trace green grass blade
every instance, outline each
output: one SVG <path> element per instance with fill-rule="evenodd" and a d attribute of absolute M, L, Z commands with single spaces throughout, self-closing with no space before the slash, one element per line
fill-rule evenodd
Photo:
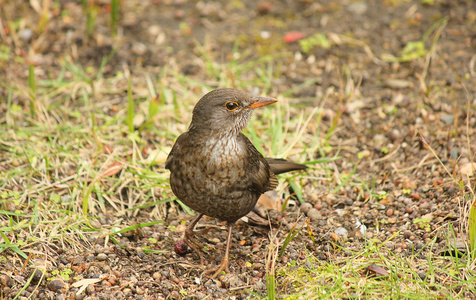
<path fill-rule="evenodd" d="M 36 99 L 36 91 L 35 72 L 35 68 L 33 64 L 29 64 L 29 71 L 28 82 L 30 90 L 30 116 L 32 119 L 35 115 Z"/>
<path fill-rule="evenodd" d="M 134 131 L 134 127 L 133 123 L 134 117 L 134 100 L 132 96 L 131 80 L 132 79 L 128 78 L 128 84 L 127 95 L 128 103 L 127 114 L 126 123 L 128 127 L 129 133 L 133 133 Z"/>
<path fill-rule="evenodd" d="M 470 208 L 469 217 L 469 224 L 468 228 L 469 232 L 470 247 L 472 258 L 474 261 L 476 258 L 476 199 L 475 199 L 472 204 Z"/>

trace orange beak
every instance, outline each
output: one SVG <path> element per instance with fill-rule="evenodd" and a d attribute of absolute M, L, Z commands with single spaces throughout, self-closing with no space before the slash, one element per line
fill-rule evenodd
<path fill-rule="evenodd" d="M 255 109 L 260 107 L 269 105 L 274 103 L 278 101 L 277 100 L 273 98 L 269 97 L 252 97 L 252 100 L 255 102 L 250 105 L 246 107 L 250 109 Z"/>

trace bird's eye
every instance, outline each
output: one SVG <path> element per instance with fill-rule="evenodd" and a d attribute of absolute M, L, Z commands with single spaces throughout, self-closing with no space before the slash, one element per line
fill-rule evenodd
<path fill-rule="evenodd" d="M 229 101 L 227 102 L 226 102 L 225 106 L 228 111 L 232 111 L 236 110 L 239 106 L 239 104 L 233 101 Z"/>

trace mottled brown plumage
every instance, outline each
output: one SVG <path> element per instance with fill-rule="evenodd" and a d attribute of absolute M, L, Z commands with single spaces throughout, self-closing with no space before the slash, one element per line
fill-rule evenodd
<path fill-rule="evenodd" d="M 221 264 L 207 273 L 215 271 L 214 277 L 227 268 L 232 226 L 234 222 L 251 211 L 254 207 L 260 195 L 267 191 L 274 189 L 277 185 L 275 174 L 291 170 L 304 169 L 304 166 L 277 159 L 265 159 L 240 131 L 246 126 L 253 109 L 276 102 L 274 98 L 252 97 L 246 93 L 235 89 L 217 89 L 203 96 L 194 108 L 192 121 L 187 132 L 183 133 L 176 141 L 166 161 L 166 168 L 171 171 L 170 184 L 173 192 L 182 202 L 199 213 L 186 230 L 184 236 L 184 241 L 193 249 L 198 252 L 201 246 L 192 236 L 201 232 L 192 231 L 199 219 L 204 215 L 228 222 L 228 236 L 225 256 Z"/>

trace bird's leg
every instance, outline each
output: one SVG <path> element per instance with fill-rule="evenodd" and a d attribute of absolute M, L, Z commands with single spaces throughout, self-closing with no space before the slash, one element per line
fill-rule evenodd
<path fill-rule="evenodd" d="M 229 263 L 229 252 L 231 243 L 231 239 L 233 223 L 228 223 L 228 234 L 227 239 L 226 250 L 225 255 L 221 263 L 215 267 L 204 272 L 204 275 L 207 275 L 213 272 L 216 272 L 211 277 L 212 279 L 217 277 L 222 271 L 226 271 L 227 272 L 229 271 L 228 267 Z"/>
<path fill-rule="evenodd" d="M 183 238 L 185 243 L 195 252 L 199 255 L 200 259 L 200 264 L 203 265 L 203 259 L 201 249 L 203 249 L 203 245 L 200 244 L 194 237 L 195 234 L 197 234 L 194 230 L 194 229 L 196 225 L 203 215 L 204 214 L 200 214 L 196 217 L 195 217 L 186 229 L 184 233 L 184 237 Z"/>

